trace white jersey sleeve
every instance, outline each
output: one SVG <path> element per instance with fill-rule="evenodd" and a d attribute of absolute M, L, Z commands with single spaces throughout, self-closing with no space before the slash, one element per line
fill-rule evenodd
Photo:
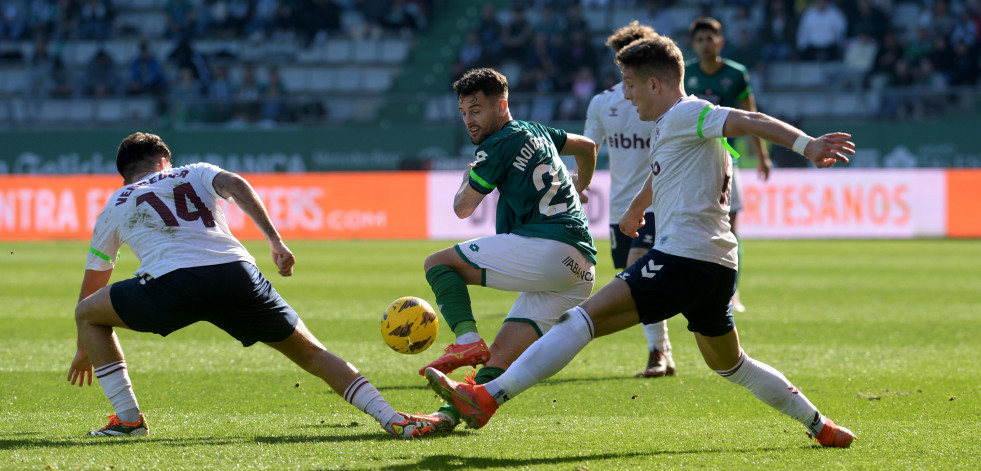
<path fill-rule="evenodd" d="M 606 133 L 603 127 L 603 123 L 600 118 L 601 98 L 602 94 L 592 97 L 587 110 L 587 115 L 584 127 L 584 136 L 590 139 L 597 144 L 597 151 L 600 149 L 606 137 Z"/>
<path fill-rule="evenodd" d="M 723 128 L 731 108 L 713 107 L 709 102 L 690 96 L 681 99 L 656 121 L 652 142 L 653 201 L 657 228 L 655 248 L 669 254 L 717 263 L 735 269 L 737 265 L 736 240 L 730 229 L 729 218 L 731 191 L 732 161 L 723 143 Z"/>
<path fill-rule="evenodd" d="M 217 202 L 220 197 L 213 186 L 214 178 L 224 170 L 214 165 L 199 163 L 171 169 L 148 175 L 142 179 L 115 192 L 98 218 L 93 233 L 92 244 L 86 265 L 88 269 L 105 270 L 113 267 L 120 244 L 128 244 L 142 264 L 135 274 L 158 277 L 177 269 L 242 261 L 255 264 L 255 260 L 230 232 L 223 212 Z"/>

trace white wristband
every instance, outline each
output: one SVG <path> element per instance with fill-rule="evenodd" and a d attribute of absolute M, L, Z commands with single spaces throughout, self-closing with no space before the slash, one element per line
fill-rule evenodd
<path fill-rule="evenodd" d="M 807 144 L 809 144 L 812 138 L 805 134 L 798 137 L 793 144 L 792 149 L 795 152 L 799 154 L 804 155 Z"/>

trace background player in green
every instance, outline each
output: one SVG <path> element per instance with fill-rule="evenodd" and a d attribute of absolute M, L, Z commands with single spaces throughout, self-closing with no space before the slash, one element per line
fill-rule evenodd
<path fill-rule="evenodd" d="M 721 57 L 721 52 L 725 44 L 721 23 L 713 18 L 702 17 L 693 21 L 689 28 L 692 46 L 699 58 L 685 62 L 685 88 L 687 92 L 718 106 L 737 108 L 752 112 L 757 112 L 754 95 L 749 83 L 749 75 L 745 67 L 738 63 Z M 761 178 L 766 181 L 772 166 L 768 150 L 759 137 L 748 136 L 758 157 L 757 169 Z M 737 234 L 737 215 L 741 207 L 741 188 L 738 167 L 733 164 L 732 197 L 730 219 L 733 234 Z M 739 312 L 746 310 L 739 300 L 738 288 L 733 297 L 733 309 Z"/>
<path fill-rule="evenodd" d="M 477 145 L 476 159 L 467 171 L 453 202 L 454 212 L 461 218 L 469 217 L 488 194 L 496 188 L 499 193 L 495 234 L 463 242 L 430 255 L 425 262 L 426 277 L 432 288 L 442 315 L 457 337 L 441 357 L 420 370 L 421 375 L 428 366 L 447 373 L 461 366 L 487 364 L 470 380 L 480 384 L 496 378 L 530 345 L 553 326 L 559 315 L 584 300 L 592 292 L 596 251 L 580 201 L 587 201 L 581 192 L 589 185 L 595 166 L 597 145 L 588 138 L 536 123 L 512 119 L 508 106 L 508 86 L 506 77 L 491 68 L 470 70 L 452 86 L 459 97 L 459 108 L 472 142 Z M 502 290 L 520 292 L 492 345 L 488 347 L 477 331 L 471 307 L 467 285 L 480 285 Z M 420 416 L 434 423 L 437 431 L 451 430 L 459 421 L 459 411 L 447 404 L 435 414 Z M 559 153 L 575 157 L 579 174 L 575 177 L 570 174 L 559 157 Z"/>

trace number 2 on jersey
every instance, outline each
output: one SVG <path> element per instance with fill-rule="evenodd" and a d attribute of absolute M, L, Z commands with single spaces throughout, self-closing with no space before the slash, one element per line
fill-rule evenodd
<path fill-rule="evenodd" d="M 214 216 L 196 193 L 191 183 L 184 183 L 174 188 L 173 192 L 177 215 L 177 218 L 159 197 L 154 192 L 147 192 L 136 198 L 136 205 L 147 203 L 155 210 L 167 226 L 179 226 L 178 217 L 186 221 L 192 222 L 200 218 L 205 227 L 215 227 Z M 194 211 L 188 211 L 188 203 L 194 206 Z"/>
<path fill-rule="evenodd" d="M 540 191 L 545 188 L 546 184 L 544 180 L 544 176 L 546 172 L 552 177 L 550 187 L 539 202 L 539 212 L 546 216 L 550 216 L 567 211 L 568 207 L 567 203 L 550 204 L 552 200 L 557 194 L 562 183 L 558 177 L 558 170 L 550 164 L 541 164 L 534 169 L 533 174 L 533 179 L 536 189 Z"/>

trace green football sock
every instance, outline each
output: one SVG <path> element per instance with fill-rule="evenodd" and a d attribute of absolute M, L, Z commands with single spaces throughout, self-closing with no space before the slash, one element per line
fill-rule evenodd
<path fill-rule="evenodd" d="M 495 379 L 503 374 L 505 370 L 503 368 L 495 367 L 487 367 L 485 366 L 478 371 L 474 378 L 474 382 L 477 384 L 485 384 Z M 461 415 L 458 409 L 451 404 L 447 403 L 438 409 L 437 413 L 441 413 L 453 419 L 455 424 L 459 424 L 461 419 Z"/>
<path fill-rule="evenodd" d="M 447 265 L 438 265 L 426 271 L 426 277 L 435 295 L 437 304 L 446 322 L 457 336 L 470 332 L 477 332 L 476 324 L 472 311 L 468 288 L 461 275 Z"/>

